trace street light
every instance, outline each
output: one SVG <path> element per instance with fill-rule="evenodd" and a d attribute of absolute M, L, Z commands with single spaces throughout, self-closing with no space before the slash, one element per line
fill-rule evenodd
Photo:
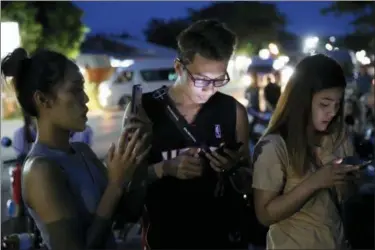
<path fill-rule="evenodd" d="M 271 54 L 276 55 L 280 54 L 279 53 L 279 50 L 277 45 L 273 43 L 270 43 L 268 47 Z"/>
<path fill-rule="evenodd" d="M 270 51 L 267 49 L 261 49 L 259 52 L 259 57 L 264 60 L 266 60 L 270 58 Z"/>
<path fill-rule="evenodd" d="M 252 62 L 251 58 L 248 58 L 250 57 L 240 55 L 235 58 L 235 67 L 238 69 L 247 69 Z"/>
<path fill-rule="evenodd" d="M 303 48 L 304 53 L 314 53 L 317 47 L 319 42 L 319 38 L 316 36 L 312 36 L 314 37 L 307 37 L 304 42 L 304 50 Z"/>
<path fill-rule="evenodd" d="M 326 50 L 331 51 L 333 50 L 333 46 L 331 44 L 327 43 L 325 46 Z"/>

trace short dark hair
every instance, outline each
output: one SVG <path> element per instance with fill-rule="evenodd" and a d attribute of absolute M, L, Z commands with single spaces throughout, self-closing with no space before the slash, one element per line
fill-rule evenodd
<path fill-rule="evenodd" d="M 35 53 L 33 56 L 29 57 L 27 51 L 22 48 L 17 48 L 10 54 L 4 58 L 1 64 L 1 72 L 6 77 L 13 77 L 12 81 L 14 85 L 17 97 L 23 111 L 32 116 L 37 116 L 38 112 L 35 105 L 33 97 L 35 92 L 38 91 L 48 94 L 53 94 L 53 91 L 58 84 L 62 83 L 65 79 L 66 70 L 69 64 L 76 65 L 62 54 L 47 50 L 41 50 Z"/>
<path fill-rule="evenodd" d="M 179 59 L 187 63 L 191 63 L 193 60 L 195 55 L 198 54 L 205 58 L 218 61 L 229 60 L 232 55 L 235 48 L 237 39 L 235 34 L 224 24 L 216 20 L 201 20 L 194 23 L 180 33 L 177 38 Z"/>
<path fill-rule="evenodd" d="M 346 80 L 341 66 L 334 59 L 318 53 L 317 55 L 309 56 L 303 59 L 297 66 L 278 102 L 268 128 L 266 134 L 280 134 L 286 142 L 291 163 L 297 173 L 303 175 L 308 171 L 309 164 L 311 161 L 309 150 L 311 150 L 311 142 L 308 137 L 307 132 L 311 118 L 312 101 L 314 94 L 323 90 L 333 88 L 346 88 Z M 340 144 L 345 134 L 343 107 L 343 98 L 342 98 L 338 112 L 329 125 L 326 134 L 332 135 L 334 148 Z"/>

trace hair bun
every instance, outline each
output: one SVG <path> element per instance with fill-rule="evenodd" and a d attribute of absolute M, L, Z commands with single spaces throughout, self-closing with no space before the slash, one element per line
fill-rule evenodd
<path fill-rule="evenodd" d="M 22 66 L 22 63 L 27 59 L 29 59 L 28 55 L 25 49 L 21 48 L 17 48 L 3 59 L 1 65 L 1 70 L 4 76 L 9 77 L 13 77 L 17 75 Z"/>

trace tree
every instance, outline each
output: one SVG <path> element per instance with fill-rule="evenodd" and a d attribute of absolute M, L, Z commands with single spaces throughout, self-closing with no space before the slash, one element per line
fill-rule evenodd
<path fill-rule="evenodd" d="M 375 19 L 374 21 L 375 13 L 375 1 L 350 1 L 346 2 L 344 1 L 342 2 L 336 2 L 332 3 L 329 7 L 322 9 L 322 14 L 326 14 L 333 13 L 337 15 L 350 14 L 354 15 L 355 19 L 351 22 L 356 28 L 360 28 L 364 31 L 375 31 Z"/>
<path fill-rule="evenodd" d="M 238 37 L 238 46 L 241 50 L 254 52 L 271 42 L 275 42 L 281 40 L 278 38 L 286 38 L 283 35 L 285 32 L 284 28 L 286 24 L 286 19 L 277 9 L 275 5 L 267 3 L 253 2 L 216 2 L 204 8 L 199 10 L 188 9 L 188 18 L 184 19 L 172 19 L 167 21 L 160 19 L 154 19 L 150 21 L 147 28 L 144 32 L 148 41 L 173 48 L 177 48 L 176 36 L 193 22 L 198 20 L 207 19 L 216 19 L 225 23 L 235 32 Z"/>
<path fill-rule="evenodd" d="M 14 2 L 3 3 L 1 12 L 2 16 L 2 21 L 4 16 L 12 20 L 20 23 L 22 43 L 25 48 L 31 53 L 39 48 L 50 49 L 61 53 L 73 59 L 78 55 L 80 46 L 83 41 L 88 30 L 83 24 L 81 20 L 83 12 L 71 2 L 34 1 L 32 2 Z"/>
<path fill-rule="evenodd" d="M 176 39 L 180 32 L 189 26 L 191 22 L 186 19 L 173 19 L 166 21 L 162 19 L 151 19 L 148 23 L 147 27 L 144 31 L 147 41 L 167 47 L 177 49 L 177 41 Z"/>
<path fill-rule="evenodd" d="M 363 42 L 366 41 L 367 46 L 361 48 L 369 48 L 375 51 L 375 1 L 350 1 L 346 2 L 344 1 L 342 2 L 336 2 L 332 3 L 329 7 L 322 9 L 322 14 L 327 15 L 325 14 L 333 13 L 337 15 L 352 15 L 355 19 L 350 23 L 355 27 L 355 31 L 353 34 L 349 34 L 346 39 L 350 46 L 353 47 L 363 46 Z"/>
<path fill-rule="evenodd" d="M 36 50 L 40 41 L 43 27 L 40 23 L 36 22 L 35 18 L 34 18 L 37 12 L 36 8 L 28 6 L 26 2 L 14 2 L 11 4 L 5 4 L 6 2 L 2 2 L 1 15 L 1 22 L 8 21 L 17 21 L 19 24 L 21 41 L 22 46 L 29 52 L 32 52 Z"/>
<path fill-rule="evenodd" d="M 28 3 L 38 9 L 36 20 L 43 25 L 43 32 L 39 47 L 53 50 L 64 54 L 68 57 L 74 59 L 79 53 L 79 48 L 85 37 L 85 34 L 90 30 L 82 23 L 81 19 L 83 15 L 83 11 L 78 8 L 71 2 L 36 1 Z"/>
<path fill-rule="evenodd" d="M 271 42 L 277 41 L 279 37 L 279 32 L 284 30 L 286 23 L 285 17 L 280 13 L 275 5 L 270 3 L 252 2 L 244 2 L 216 2 L 200 10 L 189 10 L 190 17 L 192 21 L 195 21 L 203 19 L 216 19 L 225 23 L 229 28 L 235 32 L 238 38 L 238 47 L 241 48 L 247 45 L 249 42 L 258 50 L 266 46 Z"/>

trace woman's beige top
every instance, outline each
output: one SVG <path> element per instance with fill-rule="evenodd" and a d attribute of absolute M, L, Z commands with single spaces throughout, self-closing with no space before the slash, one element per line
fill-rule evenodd
<path fill-rule="evenodd" d="M 311 197 L 301 209 L 292 216 L 288 218 L 270 226 L 267 236 L 267 249 L 344 249 L 344 239 L 343 226 L 337 210 L 327 190 L 321 190 Z M 263 190 L 286 193 L 295 187 L 311 174 L 311 172 L 302 178 L 295 173 L 290 166 L 285 142 L 280 135 L 266 135 L 260 142 L 261 148 L 257 157 L 255 156 L 253 180 L 253 188 Z M 339 148 L 333 149 L 332 145 L 327 138 L 318 154 L 324 166 L 337 158 L 346 156 L 353 155 L 353 149 L 346 139 Z"/>

